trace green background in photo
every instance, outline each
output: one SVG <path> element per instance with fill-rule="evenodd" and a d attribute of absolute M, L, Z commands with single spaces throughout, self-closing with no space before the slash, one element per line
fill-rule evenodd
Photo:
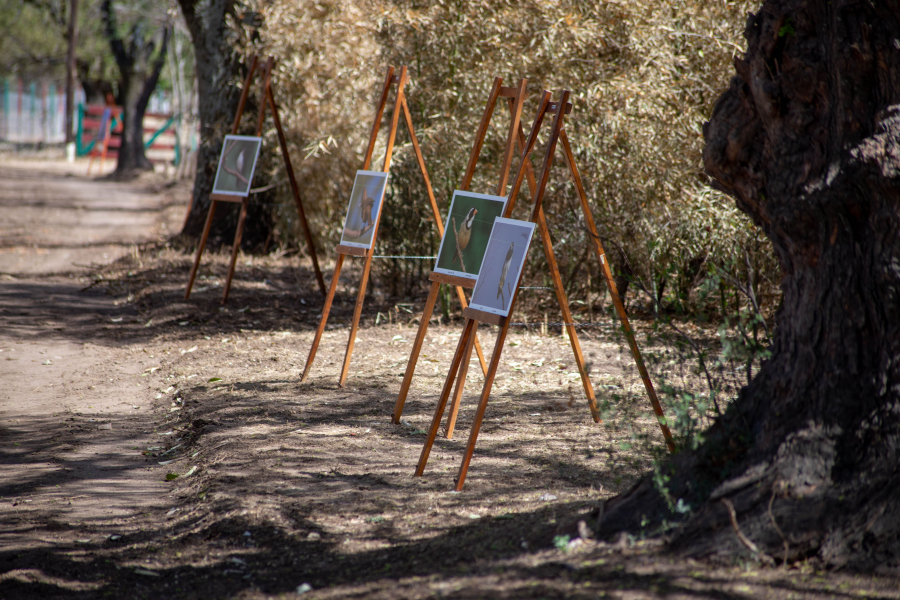
<path fill-rule="evenodd" d="M 504 202 L 471 196 L 463 192 L 457 192 L 454 199 L 452 209 L 445 222 L 446 232 L 439 252 L 436 268 L 453 271 L 463 272 L 459 262 L 453 260 L 456 253 L 456 245 L 455 234 L 450 230 L 455 226 L 457 231 L 461 227 L 470 208 L 474 207 L 477 211 L 470 241 L 462 254 L 466 269 L 465 273 L 469 275 L 477 275 L 479 271 L 496 217 L 502 216 Z"/>

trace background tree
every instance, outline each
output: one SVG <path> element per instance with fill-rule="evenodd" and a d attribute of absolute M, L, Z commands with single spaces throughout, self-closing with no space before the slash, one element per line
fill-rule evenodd
<path fill-rule="evenodd" d="M 4 32 L 0 37 L 0 76 L 14 75 L 26 78 L 46 77 L 63 81 L 65 74 L 69 4 L 68 0 L 0 0 L 0 31 Z M 97 98 L 93 90 L 104 84 L 112 92 L 118 72 L 103 31 L 99 0 L 80 0 L 78 12 L 78 31 L 76 52 L 78 76 L 88 97 L 102 102 L 102 93 Z"/>
<path fill-rule="evenodd" d="M 194 132 L 197 124 L 196 115 L 197 92 L 194 55 L 189 32 L 179 10 L 178 18 L 174 19 L 169 51 L 167 69 L 164 73 L 171 85 L 174 112 L 180 115 L 180 126 L 177 132 L 182 153 L 175 177 L 180 179 L 193 174 L 196 169 L 194 145 L 196 141 Z"/>
<path fill-rule="evenodd" d="M 672 543 L 683 553 L 732 555 L 752 547 L 783 561 L 814 557 L 823 565 L 892 570 L 900 564 L 900 285 L 900 37 L 900 5 L 896 2 L 858 2 L 850 0 L 768 0 L 746 23 L 747 52 L 735 64 L 736 73 L 704 128 L 707 145 L 704 153 L 705 169 L 770 238 L 781 266 L 783 301 L 778 317 L 771 358 L 712 430 L 706 443 L 608 504 L 602 532 L 654 528 L 689 515 Z M 728 502 L 749 544 L 741 544 L 730 523 Z"/>
<path fill-rule="evenodd" d="M 0 0 L 0 28 L 5 33 L 0 38 L 0 73 L 27 74 L 31 76 L 58 76 L 64 72 L 67 45 L 68 3 L 61 0 L 34 1 L 14 0 Z"/>
<path fill-rule="evenodd" d="M 118 93 L 117 103 L 123 107 L 123 133 L 115 172 L 117 176 L 126 176 L 138 170 L 152 170 L 152 165 L 145 155 L 143 133 L 143 118 L 151 96 L 157 85 L 165 60 L 170 30 L 170 20 L 167 12 L 160 12 L 155 3 L 127 5 L 127 11 L 128 33 L 123 35 L 119 26 L 115 8 L 110 0 L 102 0 L 102 11 L 106 35 L 119 70 Z"/>

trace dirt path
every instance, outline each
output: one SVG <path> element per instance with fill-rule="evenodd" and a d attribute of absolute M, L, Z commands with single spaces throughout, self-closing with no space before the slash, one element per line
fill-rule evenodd
<path fill-rule="evenodd" d="M 134 245 L 157 240 L 176 232 L 180 224 L 172 214 L 161 216 L 174 200 L 161 192 L 165 189 L 163 181 L 152 177 L 146 184 L 116 183 L 86 176 L 86 161 L 80 160 L 73 164 L 62 162 L 15 159 L 6 154 L 0 160 L 0 205 L 5 217 L 0 223 L 0 273 L 13 275 L 66 274 L 82 272 L 93 262 L 103 263 L 112 262 Z"/>
<path fill-rule="evenodd" d="M 584 328 L 582 341 L 605 417 L 602 426 L 591 422 L 565 339 L 519 328 L 511 334 L 463 494 L 451 492 L 482 377 L 473 363 L 455 439 L 438 438 L 424 478 L 412 477 L 433 407 L 460 331 L 460 322 L 431 326 L 401 427 L 388 420 L 415 330 L 406 319 L 385 324 L 380 315 L 398 313 L 390 300 L 368 302 L 347 387 L 335 385 L 353 306 L 352 285 L 342 288 L 309 383 L 298 384 L 321 304 L 310 270 L 292 258 L 241 256 L 229 306 L 219 307 L 225 257 L 214 253 L 205 258 L 191 302 L 181 300 L 191 258 L 152 241 L 177 228 L 184 208 L 174 201 L 185 190 L 153 188 L 153 182 L 114 184 L 67 175 L 65 166 L 2 160 L 0 166 L 6 222 L 0 259 L 0 598 L 434 598 L 812 598 L 851 597 L 900 598 L 896 580 L 816 572 L 814 564 L 798 563 L 784 569 L 763 569 L 736 543 L 734 554 L 712 565 L 662 554 L 658 542 L 628 536 L 609 544 L 581 536 L 577 522 L 593 523 L 602 500 L 623 490 L 650 468 L 662 442 L 623 344 L 610 322 Z M 87 238 L 71 233 L 74 220 L 90 225 Z M 483 327 L 482 341 L 489 349 L 494 333 Z M 359 267 L 345 268 L 351 282 Z"/>
<path fill-rule="evenodd" d="M 91 264 L 105 264 L 133 250 L 134 244 L 156 240 L 168 232 L 175 219 L 172 196 L 160 192 L 158 184 L 112 183 L 83 177 L 86 164 L 16 159 L 4 155 L 0 160 L 0 201 L 5 215 L 0 230 L 0 473 L 0 546 L 7 552 L 18 549 L 51 550 L 67 544 L 85 544 L 97 539 L 97 527 L 112 528 L 159 506 L 167 486 L 149 473 L 135 445 L 150 439 L 154 423 L 149 411 L 151 391 L 135 383 L 141 371 L 130 348 L 120 343 L 110 326 L 137 314 L 101 289 L 86 289 Z"/>

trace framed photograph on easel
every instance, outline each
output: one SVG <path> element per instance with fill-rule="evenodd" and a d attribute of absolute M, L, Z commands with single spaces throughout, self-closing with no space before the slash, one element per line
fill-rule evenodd
<path fill-rule="evenodd" d="M 387 182 L 387 173 L 359 170 L 356 175 L 345 219 L 340 243 L 346 246 L 370 249 L 373 243 L 374 233 L 380 214 Z"/>
<path fill-rule="evenodd" d="M 261 144 L 261 137 L 226 135 L 224 141 L 212 193 L 234 196 L 248 196 Z"/>
<path fill-rule="evenodd" d="M 535 227 L 535 223 L 498 217 L 495 221 L 474 290 L 470 308 L 505 317 L 509 316 L 510 304 L 518 285 L 523 266 Z"/>
<path fill-rule="evenodd" d="M 443 237 L 435 266 L 434 272 L 475 280 L 478 275 L 495 220 L 502 215 L 506 202 L 505 197 L 455 190 L 447 219 L 448 226 Z"/>

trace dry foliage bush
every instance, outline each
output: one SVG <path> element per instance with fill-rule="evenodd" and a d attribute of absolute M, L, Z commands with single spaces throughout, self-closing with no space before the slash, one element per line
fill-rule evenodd
<path fill-rule="evenodd" d="M 381 51 L 374 37 L 368 9 L 350 2 L 279 2 L 264 2 L 256 8 L 263 24 L 259 34 L 245 44 L 247 53 L 270 54 L 278 58 L 272 81 L 279 113 L 291 153 L 292 164 L 318 246 L 327 252 L 339 238 L 339 230 L 356 170 L 360 168 L 374 112 L 374 89 L 379 75 L 372 70 L 372 57 Z M 283 245 L 304 246 L 302 234 L 283 161 L 272 161 L 270 175 L 277 186 L 279 202 L 276 218 L 276 237 Z M 274 127 L 264 131 L 268 148 L 279 148 Z"/>
<path fill-rule="evenodd" d="M 336 241 L 355 171 L 360 166 L 369 133 L 375 98 L 387 64 L 409 64 L 411 82 L 406 91 L 436 195 L 444 212 L 464 170 L 474 135 L 494 76 L 503 76 L 506 86 L 527 77 L 531 97 L 522 118 L 528 129 L 540 90 L 572 90 L 574 107 L 568 130 L 598 225 L 622 289 L 627 288 L 632 309 L 639 304 L 657 313 L 715 314 L 749 304 L 736 290 L 752 288 L 767 315 L 777 300 L 777 264 L 763 235 L 735 207 L 731 200 L 709 187 L 701 168 L 702 124 L 730 78 L 733 56 L 741 52 L 743 23 L 755 3 L 744 0 L 514 1 L 305 1 L 268 0 L 256 7 L 263 17 L 257 50 L 279 56 L 275 85 L 302 190 L 321 247 Z M 405 128 L 401 125 L 378 242 L 378 254 L 432 255 L 439 244 L 425 192 Z M 586 301 L 592 289 L 602 294 L 597 263 L 578 217 L 577 200 L 562 161 L 557 161 L 544 204 L 561 268 L 572 299 Z M 392 296 L 418 292 L 431 261 L 378 260 L 375 280 Z M 499 104 L 471 190 L 495 194 L 507 119 L 505 107 Z M 300 234 L 283 172 L 272 173 L 281 191 L 279 239 L 295 245 Z M 528 278 L 535 283 L 546 281 L 543 254 L 537 245 L 530 257 Z M 529 196 L 526 186 L 514 216 L 525 217 Z M 371 168 L 379 169 L 385 139 L 382 135 Z M 540 167 L 540 146 L 532 162 Z M 708 294 L 711 280 L 718 293 Z"/>

